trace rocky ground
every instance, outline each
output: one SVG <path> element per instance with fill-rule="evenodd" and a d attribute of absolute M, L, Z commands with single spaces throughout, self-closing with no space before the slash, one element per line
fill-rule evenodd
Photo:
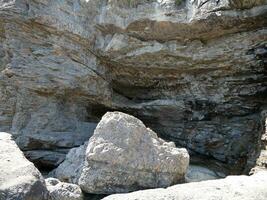
<path fill-rule="evenodd" d="M 74 148 L 67 154 L 66 159 L 58 168 L 48 174 L 45 180 L 39 171 L 31 162 L 26 159 L 21 151 L 12 138 L 11 134 L 1 132 L 0 137 L 0 156 L 1 160 L 0 173 L 0 200 L 67 200 L 108 199 L 112 200 L 129 199 L 137 200 L 156 199 L 176 200 L 197 199 L 246 199 L 265 200 L 267 197 L 267 170 L 261 165 L 255 167 L 253 171 L 254 175 L 248 176 L 229 176 L 223 179 L 224 174 L 210 170 L 206 168 L 194 165 L 189 166 L 189 155 L 186 149 L 182 148 L 176 148 L 174 143 L 165 141 L 157 137 L 156 133 L 146 127 L 141 121 L 134 117 L 120 112 L 108 112 L 102 118 L 88 142 L 78 148 Z M 141 191 L 125 194 L 118 194 L 112 195 L 105 197 L 100 194 L 125 193 L 140 190 Z M 259 160 L 263 160 L 260 155 Z"/>
<path fill-rule="evenodd" d="M 267 165 L 266 133 L 267 55 L 267 0 L 53 0 L 0 0 L 0 131 L 12 134 L 0 133 L 1 142 L 6 146 L 0 146 L 1 157 L 0 173 L 8 175 L 4 178 L 0 177 L 0 195 L 11 195 L 11 198 L 26 198 L 27 194 L 32 194 L 31 183 L 36 182 L 41 192 L 37 194 L 46 198 L 47 190 L 55 195 L 51 199 L 64 198 L 61 193 L 70 198 L 87 198 L 87 194 L 80 195 L 80 189 L 65 182 L 79 184 L 84 192 L 106 193 L 125 192 L 148 188 L 167 187 L 182 181 L 188 182 L 211 179 L 223 178 L 228 175 L 247 174 L 256 174 L 248 178 L 236 177 L 232 179 L 241 181 L 259 179 L 257 173 L 265 169 Z M 130 115 L 129 119 L 135 119 L 134 127 L 128 126 L 130 122 L 121 125 L 121 129 L 111 126 L 101 130 L 97 127 L 102 126 L 100 121 L 106 112 L 117 111 Z M 45 182 L 40 173 L 31 162 L 42 171 L 47 171 L 61 179 L 46 181 L 48 186 L 45 190 Z M 26 188 L 22 193 L 7 187 L 8 180 L 16 188 Z M 27 170 L 31 171 L 26 178 L 24 172 L 16 169 L 20 164 Z M 191 163 L 188 168 L 188 153 Z M 242 194 L 237 199 L 247 194 L 240 190 Z M 170 198 L 179 198 L 171 193 Z M 206 188 L 214 189 L 207 183 Z M 22 177 L 19 181 L 12 177 Z M 224 188 L 224 192 L 234 192 Z M 202 183 L 195 183 L 200 188 Z M 95 149 L 87 148 L 93 145 Z"/>
<path fill-rule="evenodd" d="M 243 176 L 230 176 L 225 179 L 209 181 L 206 181 L 198 183 L 193 183 L 177 185 L 164 189 L 159 189 L 139 191 L 127 194 L 118 194 L 109 196 L 103 199 L 104 200 L 160 200 L 164 199 L 169 200 L 188 200 L 186 199 L 195 200 L 206 200 L 217 199 L 252 200 L 250 199 L 265 200 L 267 197 L 266 184 L 267 172 L 262 172 L 255 175 L 249 177 Z"/>

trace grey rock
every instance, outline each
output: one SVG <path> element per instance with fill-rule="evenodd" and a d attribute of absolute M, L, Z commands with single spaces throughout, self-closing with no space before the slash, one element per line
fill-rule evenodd
<path fill-rule="evenodd" d="M 72 183 L 78 184 L 78 181 L 80 177 L 83 166 L 84 168 L 85 162 L 85 154 L 88 143 L 87 141 L 85 144 L 80 146 L 81 147 L 73 148 L 71 149 L 66 156 L 65 160 L 54 170 L 51 172 L 50 172 L 49 176 L 55 177 L 62 181 Z"/>
<path fill-rule="evenodd" d="M 90 139 L 87 148 L 85 158 L 86 161 L 81 173 L 78 183 L 84 192 L 93 193 L 105 194 L 132 191 L 144 188 L 166 187 L 179 182 L 183 181 L 189 162 L 189 156 L 186 149 L 179 149 L 175 147 L 174 143 L 170 142 L 166 142 L 158 137 L 155 132 L 145 126 L 141 121 L 134 117 L 120 112 L 108 112 L 103 117 L 99 123 L 93 135 Z"/>
<path fill-rule="evenodd" d="M 250 157 L 250 161 L 251 159 L 253 167 L 250 171 L 250 174 L 253 174 L 263 170 L 267 171 L 267 110 L 263 110 L 261 114 L 262 114 L 262 127 L 261 131 L 259 135 L 259 139 L 258 150 L 257 148 L 254 155 L 253 153 Z"/>
<path fill-rule="evenodd" d="M 194 183 L 183 184 L 177 185 L 164 189 L 163 188 L 159 189 L 144 190 L 126 194 L 119 194 L 111 195 L 103 199 L 104 200 L 163 200 L 161 199 L 168 200 L 212 200 L 216 199 L 233 200 L 265 200 L 267 197 L 267 172 L 261 172 L 257 174 L 252 176 L 230 176 L 224 179 L 216 180 L 205 181 Z"/>
<path fill-rule="evenodd" d="M 79 186 L 74 184 L 67 183 L 61 182 L 57 179 L 53 178 L 47 178 L 46 180 L 45 178 L 46 185 L 49 192 L 49 200 L 83 200 L 83 195 L 81 190 Z"/>
<path fill-rule="evenodd" d="M 2 132 L 0 132 L 0 158 L 1 162 L 0 169 L 0 199 L 3 200 L 47 200 L 47 190 L 42 176 L 32 163 L 27 160 L 16 144 L 12 139 L 10 134 Z"/>

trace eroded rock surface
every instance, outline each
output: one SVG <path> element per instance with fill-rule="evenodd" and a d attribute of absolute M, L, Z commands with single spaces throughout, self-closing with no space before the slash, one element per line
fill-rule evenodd
<path fill-rule="evenodd" d="M 131 193 L 127 194 L 117 194 L 109 196 L 102 200 L 163 200 L 161 199 L 168 200 L 212 200 L 216 199 L 233 200 L 265 200 L 267 197 L 267 172 L 261 172 L 257 174 L 252 176 L 230 176 L 224 179 L 207 181 L 177 185 L 170 187 L 166 189 L 157 189 L 145 190 Z"/>
<path fill-rule="evenodd" d="M 63 155 L 71 148 L 80 146 L 92 135 L 95 125 L 106 111 L 117 110 L 129 113 L 137 117 L 163 137 L 194 152 L 215 158 L 241 170 L 256 147 L 261 124 L 259 114 L 266 103 L 266 45 L 267 35 L 266 24 L 267 0 L 205 0 L 189 1 L 165 0 L 161 1 L 95 0 L 60 0 L 50 1 L 6 0 L 0 2 L 0 130 L 11 131 L 20 147 L 33 161 L 52 167 L 50 163 L 60 163 Z M 36 154 L 42 152 L 43 156 L 37 157 Z"/>
<path fill-rule="evenodd" d="M 0 199 L 3 200 L 47 200 L 48 194 L 43 177 L 35 166 L 25 158 L 23 154 L 15 143 L 12 139 L 10 134 L 2 132 L 0 132 Z"/>

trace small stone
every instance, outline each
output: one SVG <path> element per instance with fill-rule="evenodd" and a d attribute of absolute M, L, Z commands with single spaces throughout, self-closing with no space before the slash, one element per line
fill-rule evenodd
<path fill-rule="evenodd" d="M 79 186 L 74 184 L 67 183 L 61 182 L 57 179 L 53 178 L 49 178 L 45 180 L 47 188 L 49 192 L 50 200 L 81 200 L 83 199 L 83 195 L 81 190 Z"/>

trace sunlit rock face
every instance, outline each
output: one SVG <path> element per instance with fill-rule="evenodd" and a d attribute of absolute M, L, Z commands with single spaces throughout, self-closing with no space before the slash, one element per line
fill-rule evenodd
<path fill-rule="evenodd" d="M 121 193 L 147 188 L 151 188 L 164 187 L 183 182 L 185 177 L 189 162 L 189 156 L 187 150 L 183 148 L 177 148 L 173 142 L 167 142 L 158 137 L 157 134 L 143 124 L 139 119 L 127 114 L 119 112 L 108 112 L 103 116 L 88 143 L 85 156 L 85 162 L 78 183 L 85 192 L 92 193 L 108 194 Z"/>
<path fill-rule="evenodd" d="M 248 157 L 252 155 L 259 138 L 260 126 L 259 114 L 266 102 L 266 42 L 267 38 L 266 1 L 262 0 L 253 1 L 219 0 L 198 1 L 150 0 L 111 0 L 107 1 L 94 0 L 54 1 L 38 0 L 34 1 L 20 0 L 0 1 L 0 129 L 11 131 L 28 157 L 43 165 L 54 167 L 53 163 L 59 163 L 69 149 L 80 145 L 90 137 L 98 121 L 105 112 L 111 110 L 119 110 L 137 116 L 162 137 L 199 154 L 207 155 L 234 166 L 244 166 Z M 36 151 L 44 156 L 36 157 Z"/>

